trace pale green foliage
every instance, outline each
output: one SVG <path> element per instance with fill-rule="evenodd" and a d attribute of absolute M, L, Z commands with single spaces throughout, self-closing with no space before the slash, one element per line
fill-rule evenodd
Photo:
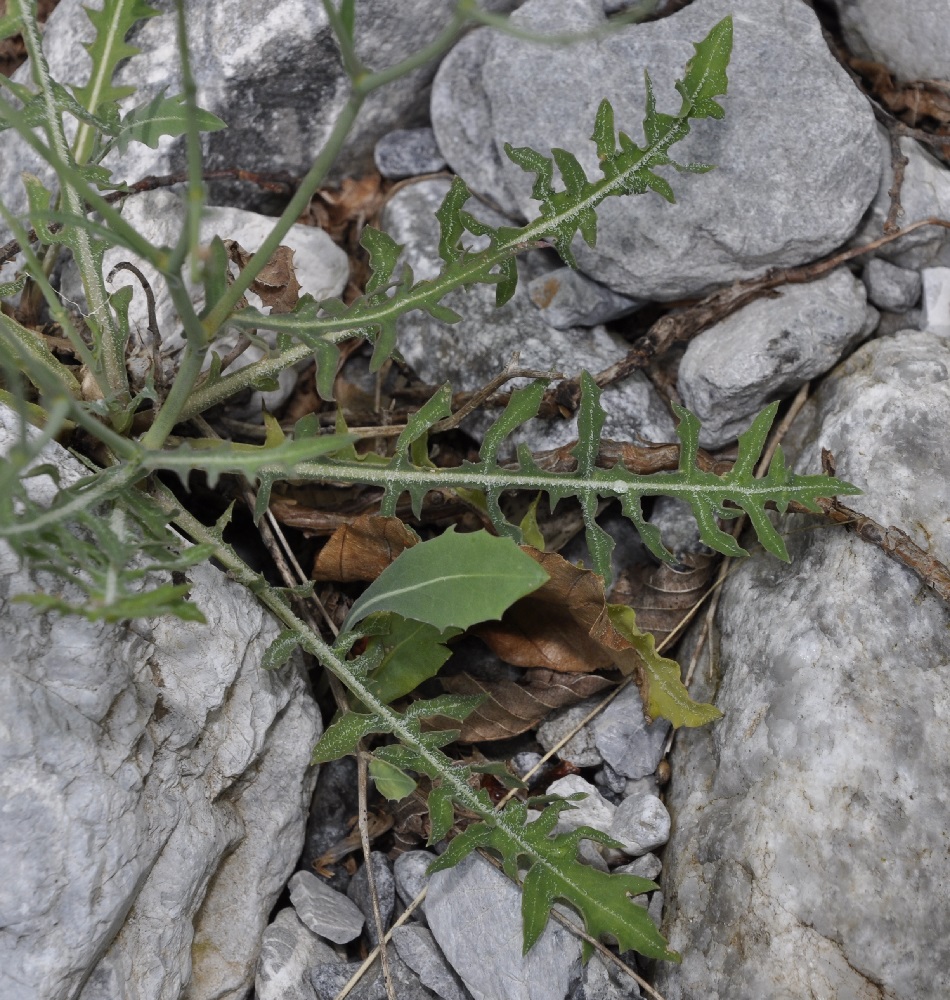
<path fill-rule="evenodd" d="M 540 382 L 519 390 L 484 439 L 478 460 L 454 469 L 435 468 L 428 457 L 428 434 L 450 411 L 451 391 L 446 385 L 409 420 L 390 459 L 359 457 L 347 433 L 321 434 L 314 418 L 302 420 L 289 440 L 270 419 L 264 445 L 170 441 L 175 427 L 251 387 L 268 388 L 282 371 L 313 357 L 320 394 L 330 397 L 341 341 L 360 336 L 374 343 L 374 370 L 393 355 L 399 318 L 416 309 L 450 324 L 460 318 L 441 303 L 451 290 L 494 283 L 498 304 L 508 301 L 517 285 L 516 254 L 551 243 L 570 264 L 574 237 L 595 243 L 598 206 L 607 198 L 653 191 L 674 198 L 661 166 L 702 172 L 704 163 L 679 168 L 668 153 L 698 118 L 722 118 L 733 25 L 727 17 L 699 45 L 676 86 L 682 103 L 676 115 L 657 112 L 649 77 L 642 146 L 615 129 L 612 107 L 604 100 L 593 124 L 601 176 L 590 180 L 570 151 L 505 147 L 508 157 L 533 174 L 540 214 L 522 227 L 489 227 L 464 210 L 470 190 L 456 177 L 439 211 L 441 273 L 417 282 L 390 236 L 367 227 L 361 238 L 372 268 L 365 294 L 349 304 L 304 296 L 290 314 L 270 315 L 241 304 L 244 295 L 320 185 L 368 93 L 449 48 L 466 22 L 490 19 L 469 0 L 459 0 L 449 26 L 434 42 L 401 65 L 374 74 L 354 48 L 355 2 L 323 0 L 351 81 L 351 95 L 315 163 L 257 253 L 232 281 L 222 239 L 199 249 L 196 236 L 202 201 L 198 133 L 224 124 L 196 107 L 185 38 L 179 37 L 185 93 L 158 97 L 123 113 L 119 103 L 132 95 L 113 80 L 119 64 L 138 51 L 126 38 L 135 25 L 156 13 L 140 0 L 108 0 L 88 14 L 95 34 L 85 45 L 94 66 L 86 82 L 58 82 L 44 60 L 33 0 L 12 0 L 0 22 L 0 39 L 22 31 L 31 59 L 32 87 L 0 79 L 0 128 L 11 129 L 56 171 L 59 193 L 28 177 L 28 219 L 0 212 L 24 251 L 25 271 L 85 367 L 82 384 L 13 316 L 0 316 L 0 369 L 25 426 L 19 443 L 0 466 L 0 535 L 25 559 L 52 576 L 54 593 L 30 598 L 40 607 L 111 620 L 148 614 L 198 615 L 183 584 L 145 588 L 146 576 L 184 569 L 214 554 L 231 576 L 254 592 L 284 626 L 262 665 L 277 670 L 302 646 L 349 689 L 355 709 L 330 724 L 314 752 L 315 763 L 353 752 L 371 735 L 394 740 L 373 752 L 372 772 L 383 794 L 402 797 L 427 777 L 432 843 L 446 837 L 455 822 L 455 806 L 478 817 L 438 861 L 444 868 L 478 845 L 496 851 L 513 879 L 524 869 L 525 949 L 538 939 L 555 899 L 571 903 L 592 933 L 654 957 L 674 958 L 647 915 L 628 898 L 654 887 L 644 880 L 601 873 L 576 860 L 579 839 L 613 843 L 595 830 L 552 836 L 563 802 L 552 803 L 529 823 L 525 803 L 511 802 L 500 812 L 470 782 L 481 771 L 516 786 L 502 764 L 458 765 L 441 751 L 458 734 L 426 728 L 435 717 L 463 720 L 479 700 L 449 695 L 415 701 L 400 713 L 389 704 L 438 671 L 447 656 L 445 641 L 472 622 L 499 616 L 512 601 L 541 584 L 545 574 L 515 547 L 523 532 L 502 514 L 501 494 L 515 489 L 579 500 L 596 571 L 608 578 L 611 541 L 594 519 L 600 500 L 614 497 L 657 556 L 671 558 L 640 509 L 643 497 L 673 495 L 690 503 L 706 544 L 734 556 L 743 550 L 716 522 L 746 512 L 763 546 L 783 559 L 788 555 L 764 508 L 768 502 L 783 511 L 792 499 L 813 510 L 818 497 L 857 491 L 837 479 L 792 474 L 778 452 L 765 478 L 752 474 L 776 409 L 768 408 L 741 438 L 738 462 L 724 477 L 701 471 L 697 463 L 699 424 L 680 410 L 680 470 L 648 477 L 596 465 L 604 414 L 593 378 L 583 377 L 575 471 L 548 473 L 523 446 L 511 468 L 498 462 L 502 447 L 522 424 L 536 416 L 544 389 Z M 330 646 L 294 614 L 288 593 L 266 584 L 223 541 L 224 520 L 209 529 L 184 510 L 153 473 L 160 470 L 208 475 L 238 474 L 257 486 L 256 518 L 266 510 L 273 482 L 283 478 L 380 486 L 383 514 L 392 514 L 405 492 L 418 513 L 427 490 L 449 488 L 481 496 L 499 538 L 450 535 L 412 548 L 359 601 L 350 621 L 377 610 Z M 187 221 L 174 247 L 152 247 L 105 197 L 110 175 L 99 165 L 108 151 L 183 133 L 188 141 L 189 180 Z M 129 290 L 108 294 L 101 267 L 109 246 L 127 247 L 158 270 L 177 311 L 187 344 L 172 386 L 157 388 L 149 378 L 134 396 L 127 370 Z M 54 474 L 40 463 L 43 444 L 78 427 L 96 443 L 102 467 L 60 492 L 48 508 L 30 499 L 27 476 Z M 702 721 L 679 682 L 677 665 L 662 658 L 622 611 L 612 611 L 616 626 L 642 655 L 656 702 L 678 725 Z M 59 243 L 73 251 L 89 304 L 89 338 L 75 328 L 46 277 Z M 271 355 L 239 371 L 224 372 L 213 345 L 226 326 L 279 334 Z M 197 273 L 206 297 L 197 311 L 183 289 L 186 267 Z M 467 546 L 464 569 L 447 562 L 442 549 Z M 444 579 L 447 566 L 466 591 L 462 602 Z M 64 115 L 79 122 L 76 141 L 67 143 Z M 84 593 L 82 604 L 63 597 L 65 582 Z M 25 233 L 33 226 L 47 259 L 35 252 Z M 24 289 L 22 277 L 0 287 L 6 296 Z M 169 521 L 198 544 L 189 548 L 170 530 Z M 31 383 L 41 405 L 28 404 L 22 381 Z M 492 572 L 492 587 L 476 589 L 487 564 Z M 536 520 L 528 516 L 521 528 L 537 541 Z M 496 586 L 500 565 L 510 577 L 508 590 Z M 483 251 L 469 249 L 470 236 L 488 240 Z M 137 438 L 134 421 L 146 418 L 147 429 Z M 352 655 L 357 639 L 367 639 L 366 651 Z M 45 428 L 28 434 L 28 419 Z"/>
<path fill-rule="evenodd" d="M 509 540 L 492 536 L 483 531 L 458 535 L 452 526 L 441 536 L 407 549 L 368 587 L 351 609 L 343 628 L 351 628 L 371 613 L 390 612 L 431 625 L 441 631 L 453 627 L 464 629 L 476 623 L 499 618 L 514 601 L 540 587 L 548 578 L 548 574 Z"/>

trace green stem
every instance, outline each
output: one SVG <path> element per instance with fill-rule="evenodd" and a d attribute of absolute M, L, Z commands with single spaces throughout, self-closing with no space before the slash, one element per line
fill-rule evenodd
<path fill-rule="evenodd" d="M 177 372 L 168 395 L 162 404 L 151 426 L 142 439 L 142 447 L 146 449 L 156 449 L 160 448 L 177 423 L 194 414 L 184 415 L 192 396 L 195 384 L 200 376 L 207 349 L 204 329 L 194 310 L 188 291 L 181 275 L 166 275 L 166 285 L 186 334 L 185 346 L 180 358 Z"/>
<path fill-rule="evenodd" d="M 184 96 L 187 109 L 186 153 L 188 177 L 185 218 L 181 233 L 167 263 L 167 270 L 172 273 L 179 273 L 189 255 L 194 269 L 198 268 L 198 262 L 195 252 L 200 242 L 200 224 L 204 198 L 203 169 L 200 132 L 197 119 L 197 89 L 192 71 L 184 4 L 183 0 L 176 0 L 178 48 L 180 54 Z M 197 280 L 197 270 L 193 276 Z"/>
<path fill-rule="evenodd" d="M 403 717 L 377 698 L 328 644 L 295 615 L 275 589 L 266 584 L 262 576 L 252 571 L 243 560 L 210 529 L 182 509 L 174 495 L 164 485 L 156 484 L 152 492 L 153 497 L 181 530 L 196 543 L 215 545 L 214 557 L 227 571 L 231 578 L 251 590 L 285 627 L 292 631 L 302 649 L 315 658 L 331 673 L 371 712 L 380 717 L 402 743 L 415 751 L 440 778 L 456 802 L 491 826 L 502 829 L 522 854 L 560 878 L 561 874 L 556 865 L 524 837 L 522 828 L 504 814 L 485 804 L 459 773 L 449 757 L 430 748 L 412 730 Z"/>
<path fill-rule="evenodd" d="M 306 209 L 313 195 L 324 181 L 356 119 L 363 102 L 369 93 L 429 61 L 448 49 L 457 37 L 465 18 L 457 13 L 446 29 L 431 43 L 409 58 L 386 70 L 358 76 L 352 81 L 353 89 L 351 95 L 337 119 L 326 143 L 272 231 L 232 285 L 212 309 L 204 321 L 205 330 L 212 337 L 224 323 L 298 218 Z"/>
<path fill-rule="evenodd" d="M 228 319 L 240 300 L 272 256 L 283 239 L 309 204 L 312 197 L 323 182 L 355 121 L 364 98 L 354 93 L 347 102 L 336 121 L 327 142 L 304 178 L 290 202 L 260 247 L 224 294 L 212 308 L 203 323 L 208 339 L 212 338 Z"/>
<path fill-rule="evenodd" d="M 129 401 L 130 391 L 125 362 L 125 339 L 112 313 L 101 271 L 101 254 L 97 252 L 90 234 L 79 226 L 71 226 L 66 237 L 75 257 L 91 314 L 89 323 L 97 343 L 97 353 L 101 368 L 93 373 L 98 379 L 100 375 L 105 379 L 104 394 L 114 396 L 121 402 Z M 79 216 L 83 215 L 83 206 L 78 192 L 70 179 L 76 170 L 53 91 L 51 74 L 43 51 L 36 16 L 36 0 L 20 0 L 23 17 L 23 39 L 29 55 L 34 83 L 41 89 L 45 107 L 45 131 L 57 160 L 71 169 L 65 172 L 58 172 L 64 206 L 68 214 Z"/>

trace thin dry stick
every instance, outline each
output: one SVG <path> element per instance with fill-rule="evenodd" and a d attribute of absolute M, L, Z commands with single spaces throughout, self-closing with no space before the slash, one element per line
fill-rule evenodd
<path fill-rule="evenodd" d="M 380 944 L 375 947 L 333 1000 L 344 1000 L 361 980 L 372 966 L 380 954 L 380 950 L 382 946 L 389 943 L 395 930 L 407 922 L 414 911 L 424 900 L 428 891 L 424 886 L 406 909 L 394 923 L 390 930 L 380 939 Z"/>
<path fill-rule="evenodd" d="M 385 945 L 385 934 L 376 885 L 368 829 L 367 786 L 367 752 L 361 748 L 358 752 L 358 820 L 368 884 L 378 939 L 380 943 L 379 954 L 388 1000 L 399 1000 L 396 996 L 390 968 L 388 951 Z"/>

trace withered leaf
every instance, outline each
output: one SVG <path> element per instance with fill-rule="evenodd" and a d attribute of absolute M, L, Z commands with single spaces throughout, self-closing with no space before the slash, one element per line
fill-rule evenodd
<path fill-rule="evenodd" d="M 556 553 L 542 553 L 525 546 L 525 551 L 545 569 L 550 578 L 542 587 L 514 604 L 499 622 L 486 622 L 474 630 L 499 657 L 516 666 L 544 668 L 562 673 L 587 673 L 614 665 L 613 652 L 630 647 L 611 625 L 607 612 L 603 582 L 595 573 L 575 566 Z"/>
<path fill-rule="evenodd" d="M 675 629 L 685 614 L 704 594 L 710 583 L 718 557 L 699 553 L 683 554 L 681 561 L 685 569 L 678 571 L 665 564 L 649 569 L 641 567 L 622 573 L 611 592 L 610 601 L 627 605 L 635 610 L 638 628 L 653 634 L 659 644 Z"/>
<path fill-rule="evenodd" d="M 681 681 L 679 665 L 657 653 L 652 636 L 641 629 L 631 608 L 607 604 L 600 576 L 574 566 L 556 554 L 524 548 L 544 568 L 551 577 L 546 585 L 515 604 L 499 623 L 486 623 L 475 630 L 500 657 L 521 666 L 541 666 L 561 672 L 589 672 L 600 666 L 614 666 L 637 683 L 648 718 L 667 717 L 675 727 L 703 725 L 720 715 L 713 706 L 694 702 Z"/>
<path fill-rule="evenodd" d="M 297 279 L 293 265 L 294 249 L 280 244 L 251 284 L 250 289 L 261 298 L 263 304 L 270 307 L 273 314 L 287 313 L 293 310 L 299 298 L 300 285 Z M 243 271 L 252 255 L 234 240 L 225 240 L 224 243 L 230 259 Z"/>
<path fill-rule="evenodd" d="M 371 514 L 362 514 L 337 529 L 317 556 L 311 576 L 315 581 L 354 582 L 370 582 L 376 579 L 402 551 L 415 545 L 419 540 L 417 535 L 397 517 L 387 517 Z"/>
<path fill-rule="evenodd" d="M 459 742 L 468 743 L 508 739 L 532 729 L 552 710 L 570 706 L 613 685 L 606 677 L 589 674 L 560 674 L 546 670 L 532 671 L 523 683 L 510 680 L 484 681 L 465 673 L 443 677 L 442 684 L 446 691 L 456 694 L 482 694 L 486 699 L 462 723 Z"/>

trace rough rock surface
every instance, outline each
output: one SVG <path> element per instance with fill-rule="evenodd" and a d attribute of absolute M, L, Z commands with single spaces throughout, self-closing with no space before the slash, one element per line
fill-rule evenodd
<path fill-rule="evenodd" d="M 348 95 L 349 85 L 323 5 L 299 0 L 275 0 L 263 7 L 252 0 L 221 0 L 212 4 L 189 0 L 186 5 L 190 49 L 199 105 L 221 117 L 229 128 L 202 137 L 205 169 L 242 167 L 247 170 L 304 175 L 325 143 Z M 356 53 L 375 71 L 395 65 L 435 38 L 451 19 L 452 8 L 441 0 L 415 0 L 410 6 L 383 0 L 362 0 L 356 7 Z M 369 96 L 338 157 L 334 177 L 371 171 L 373 146 L 388 131 L 424 124 L 434 64 L 429 63 Z M 181 92 L 173 0 L 158 0 L 152 5 L 166 15 L 141 22 L 128 37 L 142 52 L 119 69 L 116 83 L 139 88 L 131 104 L 148 102 L 166 87 L 169 94 Z M 63 0 L 48 20 L 43 49 L 62 83 L 84 83 L 91 67 L 88 56 L 77 40 L 91 39 L 94 31 L 78 0 Z M 136 143 L 119 160 L 110 156 L 107 165 L 116 167 L 115 178 L 135 182 L 148 174 L 169 174 L 184 167 L 183 140 L 161 139 L 158 151 Z M 0 145 L 0 195 L 6 205 L 26 205 L 18 174 L 25 169 L 44 177 L 48 173 L 20 142 L 5 142 Z M 481 6 L 508 11 L 514 4 L 508 0 L 490 0 Z M 244 185 L 230 192 L 246 198 L 254 189 Z M 29 81 L 28 67 L 19 69 L 17 80 Z"/>
<path fill-rule="evenodd" d="M 734 14 L 734 47 L 724 121 L 700 121 L 672 153 L 678 161 L 700 160 L 716 164 L 718 169 L 701 177 L 670 175 L 678 203 L 671 206 L 658 196 L 611 198 L 599 208 L 597 249 L 589 249 L 578 237 L 574 246 L 582 269 L 617 292 L 639 299 L 667 300 L 693 295 L 720 283 L 812 259 L 835 248 L 855 230 L 877 187 L 881 150 L 876 146 L 874 118 L 866 101 L 828 50 L 814 13 L 798 0 L 699 0 L 664 20 L 626 27 L 600 39 L 561 49 L 483 31 L 472 34 L 444 60 L 433 85 L 431 115 L 439 144 L 454 170 L 477 192 L 512 216 L 536 216 L 537 204 L 530 197 L 533 178 L 505 158 L 502 145 L 529 146 L 546 155 L 553 146 L 568 149 L 578 157 L 590 177 L 596 176 L 596 151 L 589 137 L 598 103 L 606 96 L 614 104 L 617 126 L 638 138 L 644 105 L 643 67 L 650 70 L 660 111 L 679 107 L 673 84 L 698 42 L 724 15 Z M 524 27 L 543 32 L 593 29 L 604 22 L 601 0 L 528 0 L 513 17 Z"/>
<path fill-rule="evenodd" d="M 315 964 L 332 962 L 337 958 L 333 949 L 312 932 L 300 921 L 293 908 L 288 907 L 278 912 L 274 920 L 265 930 L 255 979 L 255 1000 L 315 1000 L 316 995 L 310 982 L 309 971 Z"/>
<path fill-rule="evenodd" d="M 414 922 L 394 929 L 392 940 L 400 957 L 419 977 L 423 985 L 433 990 L 444 1000 L 468 1000 L 469 996 L 456 975 L 449 966 L 429 930 Z"/>
<path fill-rule="evenodd" d="M 558 329 L 567 329 L 574 326 L 592 326 L 622 317 L 638 309 L 643 303 L 616 293 L 571 267 L 562 266 L 529 282 L 529 293 L 532 301 L 538 308 L 546 323 Z"/>
<path fill-rule="evenodd" d="M 657 987 L 667 1000 L 821 996 L 876 1000 L 937 1000 L 950 994 L 950 920 L 945 902 L 950 878 L 946 818 L 950 804 L 950 684 L 944 667 L 950 655 L 950 612 L 920 581 L 873 546 L 839 530 L 801 530 L 800 520 L 785 524 L 792 564 L 757 555 L 737 566 L 724 584 L 718 619 L 722 673 L 716 694 L 707 685 L 707 663 L 697 665 L 694 697 L 714 699 L 726 715 L 715 727 L 679 733 L 669 802 L 674 821 L 663 885 L 669 904 L 665 925 L 671 945 L 684 955 L 683 966 L 661 966 Z M 869 342 L 831 374 L 801 414 L 784 442 L 797 470 L 818 472 L 821 446 L 834 452 L 839 474 L 866 491 L 849 503 L 884 525 L 899 525 L 938 560 L 950 560 L 944 477 L 937 472 L 949 468 L 950 345 L 931 334 L 907 331 Z"/>
<path fill-rule="evenodd" d="M 921 289 L 921 277 L 918 271 L 899 267 L 881 258 L 875 257 L 868 262 L 863 275 L 868 291 L 868 298 L 876 307 L 897 312 L 904 312 L 912 308 L 919 300 Z"/>
<path fill-rule="evenodd" d="M 901 189 L 901 213 L 898 221 L 902 228 L 931 217 L 944 218 L 950 217 L 950 171 L 938 161 L 916 140 L 905 137 L 900 140 L 901 154 L 907 158 Z M 950 265 L 950 229 L 928 226 L 919 229 L 876 250 L 877 255 L 907 268 L 918 268 L 929 266 Z M 891 203 L 889 192 L 894 183 L 889 140 L 884 127 L 878 127 L 881 173 L 877 194 L 851 243 L 863 244 L 880 237 Z"/>
<path fill-rule="evenodd" d="M 471 854 L 454 868 L 434 873 L 430 878 L 425 910 L 430 929 L 446 957 L 476 1000 L 562 1000 L 581 972 L 579 939 L 551 919 L 529 954 L 522 956 L 521 894 L 517 887 L 479 855 Z"/>
<path fill-rule="evenodd" d="M 925 268 L 922 273 L 923 285 L 923 299 L 920 322 L 920 327 L 942 337 L 950 337 L 950 267 Z"/>
<path fill-rule="evenodd" d="M 388 133 L 377 142 L 374 151 L 374 162 L 382 177 L 398 179 L 436 172 L 446 168 L 446 162 L 436 142 L 433 130 L 429 127 L 411 129 L 399 129 Z"/>
<path fill-rule="evenodd" d="M 785 286 L 776 298 L 759 298 L 698 336 L 690 343 L 679 367 L 678 386 L 686 406 L 701 420 L 700 442 L 703 447 L 718 448 L 735 439 L 768 402 L 786 395 L 830 368 L 872 330 L 877 313 L 867 306 L 865 286 L 844 267 L 813 283 Z"/>
<path fill-rule="evenodd" d="M 545 371 L 557 370 L 570 377 L 585 369 L 596 373 L 626 355 L 629 345 L 601 326 L 556 331 L 542 320 L 526 289 L 534 262 L 518 261 L 520 280 L 515 296 L 501 309 L 495 307 L 495 285 L 482 285 L 448 294 L 442 302 L 463 316 L 462 321 L 451 326 L 417 310 L 399 319 L 399 350 L 423 380 L 436 385 L 448 379 L 455 391 L 479 389 L 501 372 L 515 351 L 520 352 L 520 366 Z M 436 276 L 442 263 L 437 253 L 439 230 L 435 214 L 451 183 L 446 180 L 428 180 L 403 188 L 386 204 L 381 227 L 406 248 L 402 260 L 411 266 L 416 280 Z M 636 435 L 655 442 L 673 440 L 673 422 L 664 404 L 644 375 L 638 372 L 618 385 L 606 387 L 601 401 L 607 413 L 603 436 L 627 440 Z M 558 446 L 577 437 L 574 421 L 533 421 L 518 432 L 536 449 Z M 492 225 L 506 224 L 505 218 L 472 204 L 472 213 Z M 468 425 L 473 432 L 486 429 L 491 420 L 480 415 Z"/>
<path fill-rule="evenodd" d="M 906 81 L 950 79 L 950 26 L 943 10 L 931 0 L 903 0 L 899 5 L 887 0 L 831 0 L 838 13 L 845 42 L 853 54 L 884 64 L 896 76 Z"/>
<path fill-rule="evenodd" d="M 365 923 L 365 918 L 361 910 L 351 899 L 327 885 L 311 872 L 297 871 L 291 879 L 288 886 L 293 907 L 302 923 L 312 932 L 329 941 L 341 944 L 348 942 L 359 936 Z"/>
<path fill-rule="evenodd" d="M 167 618 L 116 626 L 40 614 L 11 598 L 38 588 L 33 575 L 20 570 L 10 550 L 0 545 L 0 662 L 18 667 L 0 671 L 0 786 L 4 831 L 0 844 L 0 995 L 6 1000 L 57 1000 L 61 998 L 154 1000 L 187 996 L 192 1000 L 242 998 L 251 983 L 267 915 L 299 857 L 314 774 L 308 754 L 322 727 L 299 664 L 277 673 L 260 671 L 260 659 L 278 629 L 251 596 L 208 564 L 188 571 L 194 600 L 208 618 L 207 626 Z M 49 444 L 42 458 L 63 470 L 63 486 L 78 477 L 81 467 L 58 446 Z M 16 439 L 18 423 L 3 407 L 0 452 L 5 453 Z M 38 498 L 51 495 L 49 479 L 32 480 Z"/>

